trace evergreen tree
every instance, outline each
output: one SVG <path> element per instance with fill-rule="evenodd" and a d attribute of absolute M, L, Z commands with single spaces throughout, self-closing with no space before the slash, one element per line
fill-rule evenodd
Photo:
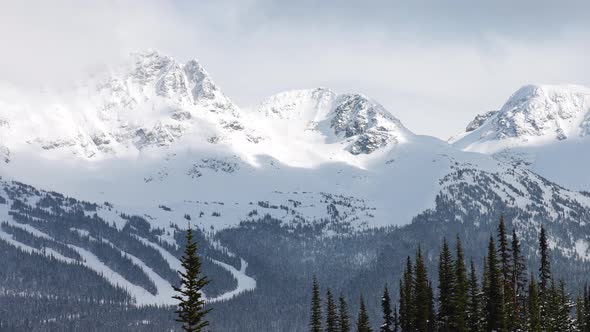
<path fill-rule="evenodd" d="M 527 315 L 527 330 L 531 332 L 541 332 L 540 302 L 538 290 L 538 287 L 533 275 L 531 275 L 528 292 L 527 307 L 528 310 Z"/>
<path fill-rule="evenodd" d="M 334 300 L 330 289 L 328 289 L 326 295 L 326 327 L 325 332 L 339 332 L 339 319 L 336 304 Z"/>
<path fill-rule="evenodd" d="M 361 294 L 359 312 L 357 322 L 357 332 L 372 332 L 370 325 L 368 313 L 367 313 L 365 304 L 363 296 Z"/>
<path fill-rule="evenodd" d="M 471 260 L 470 265 L 469 288 L 469 293 L 467 305 L 467 330 L 470 332 L 481 332 L 482 330 L 481 304 L 480 298 L 480 294 L 477 277 L 473 260 Z"/>
<path fill-rule="evenodd" d="M 414 291 L 414 318 L 415 316 L 414 330 L 420 332 L 424 332 L 428 331 L 428 322 L 430 317 L 429 298 L 429 283 L 425 264 L 420 247 L 419 247 L 417 252 L 415 266 Z"/>
<path fill-rule="evenodd" d="M 572 320 L 570 316 L 571 309 L 573 308 L 573 303 L 572 303 L 569 295 L 565 290 L 565 283 L 561 280 L 560 280 L 558 288 L 555 292 L 555 294 L 557 305 L 555 316 L 555 331 L 573 331 L 575 327 Z"/>
<path fill-rule="evenodd" d="M 505 222 L 503 216 L 501 216 L 498 228 L 498 251 L 500 262 L 500 266 L 502 274 L 503 280 L 505 282 L 510 280 L 511 264 L 511 254 L 508 245 Z"/>
<path fill-rule="evenodd" d="M 515 319 L 514 315 L 515 313 L 515 304 L 513 300 L 514 289 L 511 272 L 513 271 L 511 259 L 512 259 L 512 255 L 510 251 L 504 217 L 501 215 L 498 230 L 498 250 L 502 280 L 502 287 L 504 295 L 504 300 L 503 305 L 506 311 L 505 313 L 506 325 L 509 330 L 513 329 L 513 323 Z"/>
<path fill-rule="evenodd" d="M 552 331 L 556 331 L 559 312 L 560 310 L 560 302 L 559 293 L 553 277 L 551 280 L 550 286 L 547 290 L 547 306 L 545 312 L 546 317 L 541 317 L 543 322 L 543 318 L 545 318 L 546 330 Z"/>
<path fill-rule="evenodd" d="M 502 273 L 498 265 L 497 255 L 493 237 L 490 237 L 490 240 L 488 248 L 487 267 L 488 271 L 488 284 L 485 290 L 486 296 L 485 314 L 486 318 L 486 331 L 505 331 L 506 329 L 505 323 L 504 301 L 502 277 Z"/>
<path fill-rule="evenodd" d="M 584 303 L 585 323 L 585 329 L 587 329 L 583 332 L 590 332 L 590 293 L 589 289 L 587 285 L 585 285 L 584 290 Z"/>
<path fill-rule="evenodd" d="M 436 312 L 434 302 L 434 295 L 433 288 L 431 283 L 429 283 L 429 289 L 428 287 L 429 293 L 429 310 L 430 314 L 428 322 L 428 330 L 429 332 L 433 332 L 437 331 Z"/>
<path fill-rule="evenodd" d="M 487 323 L 487 317 L 486 310 L 488 301 L 487 296 L 488 296 L 489 282 L 489 277 L 488 260 L 487 256 L 484 256 L 483 263 L 483 271 L 482 278 L 481 293 L 480 302 L 482 313 L 481 311 L 482 325 L 482 330 L 486 331 Z"/>
<path fill-rule="evenodd" d="M 513 229 L 511 250 L 512 254 L 512 271 L 511 273 L 513 289 L 512 298 L 512 318 L 514 322 L 513 327 L 517 330 L 524 330 L 525 319 L 526 315 L 526 289 L 527 285 L 526 274 L 526 264 L 522 255 L 519 240 L 515 230 Z"/>
<path fill-rule="evenodd" d="M 467 331 L 467 308 L 469 288 L 469 281 L 468 281 L 463 248 L 459 236 L 457 236 L 456 243 L 455 281 L 455 285 L 454 304 L 452 324 L 454 331 L 463 332 Z"/>
<path fill-rule="evenodd" d="M 549 256 L 549 249 L 546 234 L 544 227 L 541 227 L 539 242 L 539 247 L 541 259 L 541 265 L 539 269 L 539 276 L 540 296 L 548 288 L 551 278 L 551 270 Z"/>
<path fill-rule="evenodd" d="M 394 305 L 393 312 L 393 322 L 394 320 L 393 332 L 399 332 L 400 330 L 400 324 L 398 310 L 396 305 Z"/>
<path fill-rule="evenodd" d="M 322 332 L 321 321 L 322 320 L 321 313 L 321 303 L 319 285 L 315 274 L 313 278 L 312 289 L 311 315 L 310 324 L 309 322 L 311 332 Z"/>
<path fill-rule="evenodd" d="M 439 331 L 443 332 L 452 331 L 451 319 L 453 315 L 454 289 L 455 285 L 455 270 L 447 240 L 443 239 L 442 249 L 440 253 L 439 264 L 439 307 L 437 320 L 439 327 Z"/>
<path fill-rule="evenodd" d="M 173 298 L 179 301 L 177 312 L 178 317 L 177 321 L 182 323 L 182 330 L 189 332 L 195 332 L 202 331 L 205 327 L 209 326 L 209 322 L 205 319 L 205 315 L 212 309 L 205 309 L 205 301 L 203 296 L 202 289 L 210 282 L 206 276 L 202 275 L 201 270 L 201 261 L 197 253 L 197 246 L 193 238 L 193 233 L 189 223 L 186 235 L 186 244 L 184 254 L 181 259 L 181 265 L 185 271 L 177 271 L 180 275 L 181 283 L 179 287 L 173 287 L 177 294 Z"/>
<path fill-rule="evenodd" d="M 400 329 L 403 331 L 409 331 L 408 313 L 407 310 L 409 304 L 406 298 L 407 294 L 405 281 L 407 274 L 407 266 L 404 270 L 403 275 L 399 282 L 399 308 L 398 312 Z"/>
<path fill-rule="evenodd" d="M 583 297 L 578 296 L 576 300 L 576 323 L 577 331 L 584 332 L 586 331 L 586 319 L 585 315 L 586 316 Z"/>
<path fill-rule="evenodd" d="M 340 332 L 350 332 L 350 326 L 349 319 L 348 306 L 345 299 L 343 295 L 342 294 L 339 298 L 339 324 Z"/>
<path fill-rule="evenodd" d="M 409 256 L 407 257 L 406 266 L 404 272 L 403 277 L 400 281 L 400 307 L 399 311 L 400 319 L 400 326 L 403 331 L 414 331 L 414 324 L 415 320 L 414 315 L 414 302 L 413 283 L 414 285 L 413 268 L 412 263 Z"/>
<path fill-rule="evenodd" d="M 395 321 L 393 311 L 391 305 L 391 301 L 389 293 L 387 286 L 385 286 L 384 292 L 381 301 L 383 316 L 383 322 L 380 328 L 380 332 L 393 332 L 394 330 Z"/>
<path fill-rule="evenodd" d="M 549 284 L 551 280 L 551 270 L 549 256 L 549 249 L 546 234 L 544 227 L 541 227 L 539 242 L 539 247 L 541 259 L 541 264 L 539 270 L 539 294 L 540 304 L 541 324 L 543 329 L 549 329 L 549 322 L 546 320 L 550 318 L 548 314 L 548 309 L 550 297 L 549 296 Z"/>

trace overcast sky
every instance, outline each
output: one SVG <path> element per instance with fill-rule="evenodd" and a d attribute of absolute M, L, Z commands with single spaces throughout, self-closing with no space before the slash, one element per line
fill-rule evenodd
<path fill-rule="evenodd" d="M 590 1 L 554 1 L 532 0 L 510 1 L 342 1 L 264 1 L 260 0 L 212 1 L 54 1 L 0 0 L 0 79 L 33 88 L 39 85 L 57 85 L 82 77 L 102 64 L 115 62 L 123 55 L 135 50 L 157 49 L 183 61 L 193 58 L 199 59 L 226 94 L 241 106 L 254 105 L 266 96 L 285 90 L 324 86 L 339 92 L 360 92 L 380 102 L 414 132 L 432 135 L 445 139 L 459 131 L 478 113 L 498 108 L 521 85 L 531 83 L 559 84 L 570 83 L 590 86 Z"/>

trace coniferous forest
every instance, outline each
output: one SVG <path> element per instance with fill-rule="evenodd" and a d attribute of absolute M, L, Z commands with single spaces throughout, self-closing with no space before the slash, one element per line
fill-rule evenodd
<path fill-rule="evenodd" d="M 459 331 L 463 332 L 524 331 L 539 332 L 543 331 L 566 332 L 573 331 L 590 332 L 590 288 L 586 285 L 575 295 L 571 295 L 565 282 L 556 278 L 551 266 L 550 248 L 545 229 L 541 228 L 537 248 L 541 264 L 537 269 L 527 265 L 516 230 L 509 231 L 501 216 L 496 233 L 490 235 L 481 271 L 477 271 L 474 260 L 465 256 L 460 236 L 455 237 L 453 245 L 443 237 L 438 256 L 438 271 L 428 271 L 423 250 L 419 246 L 414 257 L 407 256 L 404 270 L 399 282 L 398 302 L 394 302 L 386 284 L 381 298 L 382 316 L 379 322 L 369 322 L 364 296 L 360 294 L 358 315 L 353 317 L 348 311 L 347 300 L 341 294 L 338 307 L 333 296 L 333 290 L 328 287 L 322 300 L 320 286 L 315 276 L 312 285 L 312 296 L 309 326 L 309 331 L 343 332 L 354 331 L 404 332 L 409 331 L 428 332 L 439 331 L 444 332 Z"/>
<path fill-rule="evenodd" d="M 464 330 L 565 331 L 588 328 L 588 293 L 584 288 L 589 273 L 588 262 L 567 250 L 562 240 L 572 234 L 585 234 L 587 226 L 568 222 L 572 218 L 587 220 L 589 213 L 574 214 L 570 219 L 548 220 L 498 203 L 488 205 L 489 214 L 482 216 L 473 211 L 463 212 L 441 196 L 436 209 L 420 215 L 404 227 L 392 226 L 326 235 L 326 228 L 336 223 L 328 221 L 290 225 L 269 216 L 254 216 L 237 227 L 221 230 L 214 235 L 197 226 L 192 231 L 202 266 L 197 270 L 210 281 L 202 289 L 207 296 L 214 296 L 235 289 L 238 280 L 212 261 L 217 260 L 241 268 L 240 257 L 248 262 L 246 273 L 257 281 L 256 289 L 229 300 L 204 303 L 206 331 L 305 331 L 310 329 L 310 302 L 315 299 L 315 331 L 343 331 Z M 107 282 L 104 275 L 86 267 L 70 245 L 91 251 L 108 266 L 149 292 L 152 284 L 144 270 L 129 264 L 126 252 L 140 258 L 151 269 L 178 287 L 183 277 L 170 267 L 159 252 L 138 239 L 148 239 L 181 260 L 186 248 L 188 232 L 176 223 L 170 233 L 152 224 L 148 216 L 121 215 L 122 222 L 117 228 L 97 214 L 98 206 L 54 193 L 43 192 L 21 183 L 12 183 L 5 191 L 12 221 L 0 223 L 0 230 L 15 240 L 36 250 L 29 253 L 0 240 L 0 331 L 177 331 L 182 326 L 174 306 L 139 306 L 125 288 Z M 168 234 L 175 246 L 159 240 L 158 235 Z M 309 291 L 316 274 L 316 296 Z M 458 222 L 455 216 L 462 213 L 462 218 L 477 222 Z M 69 258 L 68 262 L 53 257 L 49 253 Z M 500 212 L 505 215 L 505 222 L 498 223 Z M 224 248 L 240 255 L 231 257 Z M 49 235 L 41 238 L 39 231 Z"/>

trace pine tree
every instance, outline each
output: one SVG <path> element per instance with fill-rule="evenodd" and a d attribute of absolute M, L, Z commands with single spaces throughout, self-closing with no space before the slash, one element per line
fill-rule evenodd
<path fill-rule="evenodd" d="M 555 279 L 553 277 L 551 280 L 550 286 L 547 290 L 547 305 L 545 313 L 547 317 L 541 317 L 545 319 L 546 329 L 550 331 L 557 331 L 557 325 L 560 308 L 560 301 L 558 289 L 555 283 Z"/>
<path fill-rule="evenodd" d="M 526 313 L 525 309 L 526 305 L 526 289 L 527 285 L 526 274 L 526 264 L 522 255 L 519 240 L 515 230 L 513 228 L 511 249 L 512 255 L 512 271 L 511 273 L 513 289 L 512 300 L 513 304 L 512 309 L 513 313 L 512 315 L 514 322 L 513 327 L 517 330 L 524 330 L 524 328 Z"/>
<path fill-rule="evenodd" d="M 571 309 L 573 308 L 573 303 L 572 303 L 569 295 L 565 290 L 565 283 L 560 279 L 558 288 L 555 295 L 557 299 L 556 301 L 558 304 L 556 312 L 555 321 L 555 331 L 573 331 L 575 327 L 572 320 L 570 316 Z"/>
<path fill-rule="evenodd" d="M 326 327 L 325 332 L 339 332 L 339 319 L 337 311 L 337 307 L 330 289 L 328 289 L 326 295 Z"/>
<path fill-rule="evenodd" d="M 508 243 L 505 224 L 503 215 L 501 216 L 498 228 L 498 251 L 500 262 L 500 266 L 504 282 L 510 280 L 511 264 L 511 254 L 508 247 Z"/>
<path fill-rule="evenodd" d="M 502 304 L 506 311 L 505 316 L 506 321 L 504 323 L 509 330 L 513 330 L 513 323 L 516 318 L 512 316 L 515 312 L 515 304 L 513 300 L 514 288 L 511 274 L 512 270 L 512 255 L 510 251 L 507 237 L 507 233 L 504 218 L 505 217 L 501 216 L 498 228 L 498 250 L 502 280 L 502 287 L 504 295 L 504 301 Z"/>
<path fill-rule="evenodd" d="M 469 293 L 467 305 L 467 330 L 470 332 L 481 332 L 482 330 L 481 325 L 482 321 L 481 312 L 480 291 L 479 290 L 477 277 L 473 260 L 471 260 L 470 265 L 469 288 Z"/>
<path fill-rule="evenodd" d="M 454 289 L 455 283 L 455 270 L 447 240 L 443 238 L 443 245 L 440 253 L 439 266 L 439 307 L 437 320 L 439 327 L 439 331 L 443 332 L 452 331 L 451 320 L 453 316 Z"/>
<path fill-rule="evenodd" d="M 357 322 L 357 332 L 372 332 L 370 325 L 368 313 L 367 313 L 365 304 L 363 296 L 361 294 L 359 312 Z"/>
<path fill-rule="evenodd" d="M 433 288 L 431 283 L 429 283 L 428 291 L 429 299 L 429 310 L 430 314 L 428 322 L 428 330 L 429 332 L 433 332 L 437 331 L 436 310 L 435 311 L 434 299 L 434 295 Z"/>
<path fill-rule="evenodd" d="M 350 332 L 350 326 L 349 319 L 348 306 L 345 299 L 343 295 L 342 294 L 339 298 L 339 322 L 340 332 Z"/>
<path fill-rule="evenodd" d="M 531 332 L 541 332 L 540 302 L 537 283 L 536 282 L 533 275 L 531 275 L 528 292 L 528 302 L 527 306 L 528 310 L 527 315 L 527 330 Z"/>
<path fill-rule="evenodd" d="M 400 330 L 400 324 L 398 310 L 396 305 L 394 305 L 393 312 L 393 319 L 394 323 L 393 332 L 399 332 Z"/>
<path fill-rule="evenodd" d="M 584 332 L 586 331 L 586 321 L 584 303 L 583 297 L 578 296 L 576 300 L 576 321 L 577 331 Z"/>
<path fill-rule="evenodd" d="M 407 310 L 409 302 L 406 298 L 406 288 L 405 281 L 407 273 L 407 266 L 404 270 L 403 275 L 399 282 L 399 308 L 398 312 L 400 329 L 403 331 L 409 331 L 408 313 Z"/>
<path fill-rule="evenodd" d="M 400 326 L 403 331 L 413 331 L 415 319 L 414 314 L 414 298 L 413 287 L 414 281 L 412 261 L 408 255 L 406 265 L 402 279 L 400 279 L 400 307 L 399 311 L 400 319 Z"/>
<path fill-rule="evenodd" d="M 483 263 L 483 270 L 481 288 L 480 306 L 481 305 L 482 330 L 486 331 L 487 323 L 487 317 L 486 310 L 488 301 L 487 296 L 488 296 L 489 282 L 489 277 L 488 260 L 487 256 L 484 256 Z"/>
<path fill-rule="evenodd" d="M 502 272 L 498 266 L 498 262 L 496 250 L 493 238 L 491 236 L 488 248 L 487 266 L 488 272 L 488 284 L 485 290 L 486 296 L 486 303 L 485 307 L 486 319 L 486 331 L 506 331 L 505 321 L 504 302 L 502 276 Z"/>
<path fill-rule="evenodd" d="M 541 325 L 543 329 L 549 329 L 549 322 L 546 320 L 549 319 L 548 311 L 549 301 L 550 300 L 549 293 L 549 284 L 551 280 L 551 270 L 549 256 L 549 249 L 546 234 L 544 227 L 541 227 L 539 242 L 539 247 L 541 259 L 541 264 L 539 270 L 539 295 L 540 303 Z"/>
<path fill-rule="evenodd" d="M 464 254 L 461 242 L 459 236 L 457 236 L 456 243 L 455 281 L 455 290 L 453 306 L 454 306 L 452 324 L 454 331 L 463 332 L 467 331 L 467 308 L 469 287 L 469 283 L 466 270 Z"/>
<path fill-rule="evenodd" d="M 422 332 L 428 331 L 428 323 L 430 315 L 429 300 L 429 283 L 425 264 L 420 247 L 419 247 L 417 252 L 415 266 L 414 291 L 414 313 L 415 320 L 414 327 L 415 331 Z"/>
<path fill-rule="evenodd" d="M 391 301 L 389 293 L 387 286 L 385 286 L 384 292 L 381 301 L 383 316 L 383 322 L 380 328 L 380 332 L 393 332 L 395 323 L 394 318 L 393 311 L 391 305 Z"/>
<path fill-rule="evenodd" d="M 177 321 L 182 323 L 182 330 L 189 332 L 195 332 L 202 331 L 205 327 L 209 326 L 209 322 L 205 319 L 205 315 L 212 309 L 205 309 L 205 301 L 203 296 L 202 289 L 210 282 L 208 278 L 201 273 L 201 261 L 197 253 L 197 246 L 193 238 L 193 232 L 189 224 L 186 234 L 186 245 L 184 253 L 181 259 L 181 265 L 185 271 L 178 271 L 181 279 L 181 283 L 179 287 L 173 287 L 177 294 L 173 298 L 179 301 L 177 312 L 178 317 Z"/>
<path fill-rule="evenodd" d="M 589 289 L 587 285 L 585 285 L 584 290 L 584 303 L 585 323 L 585 329 L 587 329 L 583 332 L 590 332 L 590 293 Z"/>
<path fill-rule="evenodd" d="M 321 321 L 322 320 L 321 313 L 321 303 L 319 285 L 315 274 L 313 278 L 312 289 L 311 315 L 310 323 L 309 324 L 311 332 L 322 332 Z"/>

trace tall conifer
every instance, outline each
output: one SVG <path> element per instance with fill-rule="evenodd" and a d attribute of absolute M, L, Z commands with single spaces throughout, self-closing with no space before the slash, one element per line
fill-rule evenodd
<path fill-rule="evenodd" d="M 361 294 L 359 312 L 357 322 L 357 332 L 372 332 L 372 330 L 370 326 L 369 317 L 366 308 L 363 296 Z"/>
<path fill-rule="evenodd" d="M 469 288 L 463 248 L 459 236 L 456 237 L 456 250 L 455 273 L 455 281 L 454 304 L 452 324 L 454 331 L 463 332 L 467 332 L 467 308 Z"/>
<path fill-rule="evenodd" d="M 513 324 L 515 319 L 514 315 L 516 310 L 514 309 L 516 304 L 513 300 L 514 289 L 512 274 L 513 269 L 512 266 L 512 256 L 507 237 L 507 232 L 504 217 L 501 215 L 498 227 L 498 249 L 499 259 L 502 281 L 502 289 L 504 296 L 502 305 L 505 310 L 505 321 L 504 323 L 509 330 L 513 330 Z"/>
<path fill-rule="evenodd" d="M 340 332 L 350 332 L 350 321 L 349 317 L 348 306 L 346 301 L 343 295 L 341 294 L 339 298 L 339 324 Z"/>
<path fill-rule="evenodd" d="M 470 260 L 469 290 L 467 308 L 467 330 L 470 332 L 482 332 L 481 302 L 477 276 L 473 260 Z"/>
<path fill-rule="evenodd" d="M 394 325 L 393 332 L 399 332 L 400 330 L 400 324 L 398 310 L 396 305 L 394 305 L 393 309 Z"/>
<path fill-rule="evenodd" d="M 314 275 L 313 279 L 312 288 L 311 314 L 310 322 L 309 324 L 311 332 L 322 332 L 322 326 L 321 322 L 322 318 L 321 311 L 321 302 L 320 295 L 319 284 L 315 275 Z"/>
<path fill-rule="evenodd" d="M 406 262 L 406 266 L 404 272 L 403 277 L 400 281 L 400 307 L 399 311 L 400 319 L 400 326 L 403 331 L 413 331 L 414 329 L 415 316 L 414 315 L 414 294 L 413 290 L 414 278 L 413 274 L 414 274 L 412 262 L 410 257 L 408 255 Z"/>
<path fill-rule="evenodd" d="M 524 330 L 524 326 L 526 314 L 526 289 L 527 285 L 526 264 L 522 255 L 519 239 L 515 230 L 513 229 L 511 246 L 512 258 L 512 270 L 511 275 L 513 288 L 512 291 L 512 313 L 513 311 L 512 317 L 514 321 L 514 328 L 517 330 Z"/>
<path fill-rule="evenodd" d="M 586 331 L 585 320 L 585 314 L 584 301 L 582 296 L 578 296 L 576 300 L 576 323 L 577 331 L 581 332 L 585 332 Z"/>
<path fill-rule="evenodd" d="M 429 310 L 430 314 L 428 322 L 428 331 L 431 332 L 435 332 L 437 331 L 437 327 L 438 325 L 436 319 L 436 311 L 434 303 L 434 295 L 433 288 L 431 283 L 429 283 L 429 289 L 428 287 L 429 293 Z"/>
<path fill-rule="evenodd" d="M 506 330 L 505 322 L 504 302 L 502 276 L 502 273 L 499 267 L 495 245 L 493 237 L 490 237 L 488 249 L 487 265 L 488 273 L 488 284 L 485 290 L 486 294 L 485 317 L 486 315 L 486 331 L 502 331 Z"/>
<path fill-rule="evenodd" d="M 451 320 L 453 316 L 453 310 L 455 279 L 455 270 L 449 247 L 446 239 L 443 239 L 443 245 L 440 253 L 439 264 L 439 307 L 437 321 L 438 321 L 439 331 L 443 332 L 452 331 Z"/>
<path fill-rule="evenodd" d="M 571 301 L 569 294 L 566 293 L 564 280 L 560 280 L 558 288 L 555 295 L 557 298 L 558 305 L 555 318 L 555 331 L 575 331 L 575 326 L 570 316 L 571 309 L 573 308 L 573 304 Z"/>
<path fill-rule="evenodd" d="M 209 326 L 209 322 L 205 319 L 205 315 L 212 309 L 205 309 L 205 302 L 202 290 L 210 281 L 206 276 L 202 275 L 201 268 L 202 263 L 197 253 L 197 246 L 193 238 L 193 232 L 189 224 L 186 234 L 186 245 L 184 253 L 181 259 L 181 265 L 185 271 L 177 271 L 180 275 L 181 283 L 179 287 L 173 287 L 177 294 L 173 298 L 179 301 L 178 307 L 176 311 L 178 317 L 177 321 L 182 323 L 182 330 L 189 332 L 198 332 Z"/>
<path fill-rule="evenodd" d="M 420 246 L 417 252 L 415 266 L 414 291 L 414 298 L 415 304 L 414 308 L 415 312 L 415 324 L 414 322 L 415 331 L 422 332 L 428 332 L 428 322 L 430 317 L 429 284 L 426 267 Z"/>
<path fill-rule="evenodd" d="M 381 302 L 383 317 L 383 322 L 380 328 L 380 332 L 393 332 L 395 323 L 393 311 L 391 305 L 391 301 L 389 293 L 387 286 L 385 286 L 384 292 L 382 296 Z"/>
<path fill-rule="evenodd" d="M 539 294 L 540 306 L 541 324 L 543 329 L 548 329 L 550 325 L 548 319 L 550 318 L 549 311 L 550 292 L 549 287 L 551 280 L 551 269 L 550 265 L 548 241 L 544 227 L 542 225 L 539 240 L 539 249 L 541 261 L 539 272 Z"/>
<path fill-rule="evenodd" d="M 325 332 L 339 332 L 339 319 L 337 311 L 337 307 L 330 289 L 328 289 L 326 295 L 326 325 Z"/>
<path fill-rule="evenodd" d="M 540 302 L 537 283 L 536 282 L 533 275 L 531 275 L 528 292 L 527 305 L 527 320 L 526 324 L 527 328 L 527 331 L 534 332 L 541 332 L 541 323 Z"/>

